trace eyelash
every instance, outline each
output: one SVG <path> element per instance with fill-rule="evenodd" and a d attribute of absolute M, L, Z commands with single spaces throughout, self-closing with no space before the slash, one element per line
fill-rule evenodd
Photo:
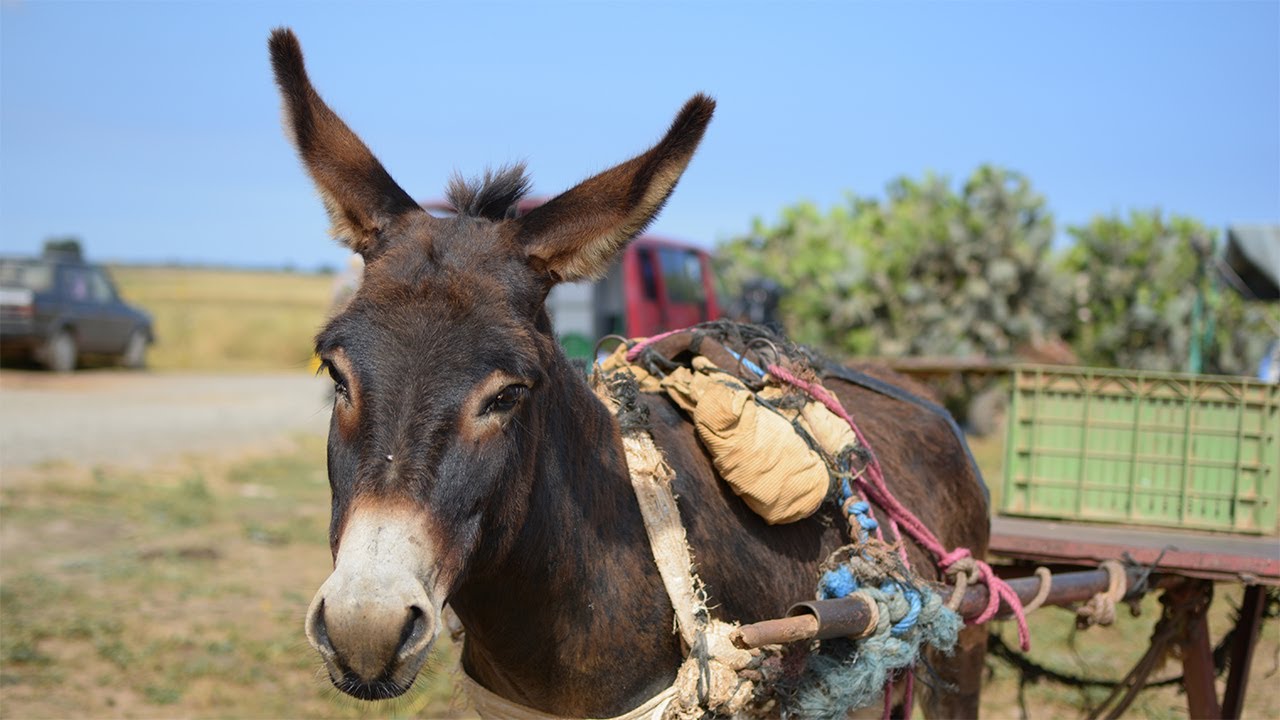
<path fill-rule="evenodd" d="M 327 372 L 334 383 L 334 389 L 336 394 L 346 398 L 348 393 L 347 386 L 344 378 L 331 363 L 325 361 L 321 363 L 319 370 Z"/>
<path fill-rule="evenodd" d="M 488 402 L 480 414 L 484 416 L 497 412 L 503 413 L 512 411 L 527 394 L 529 390 L 527 386 L 519 384 L 513 384 L 504 388 Z"/>

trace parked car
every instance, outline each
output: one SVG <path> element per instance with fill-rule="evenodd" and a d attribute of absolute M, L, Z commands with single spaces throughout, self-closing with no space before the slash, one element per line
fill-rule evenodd
<path fill-rule="evenodd" d="M 123 302 L 105 268 L 86 262 L 78 252 L 46 251 L 41 257 L 0 257 L 0 354 L 34 359 L 54 372 L 72 372 L 85 355 L 111 356 L 128 368 L 144 367 L 148 346 L 155 341 L 151 317 L 144 312 Z"/>

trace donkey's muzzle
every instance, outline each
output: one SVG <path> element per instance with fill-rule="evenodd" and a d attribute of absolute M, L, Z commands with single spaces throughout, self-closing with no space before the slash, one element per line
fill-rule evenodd
<path fill-rule="evenodd" d="M 322 657 L 333 683 L 342 691 L 362 699 L 384 699 L 400 695 L 409 688 L 423 664 L 438 632 L 440 609 L 427 592 L 422 578 L 429 559 L 422 556 L 426 545 L 411 523 L 368 513 L 350 518 L 344 531 L 334 570 L 312 600 L 305 623 L 307 639 Z"/>

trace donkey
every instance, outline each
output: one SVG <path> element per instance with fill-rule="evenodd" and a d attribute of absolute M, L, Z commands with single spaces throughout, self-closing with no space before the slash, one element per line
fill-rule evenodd
<path fill-rule="evenodd" d="M 442 607 L 448 602 L 464 625 L 463 668 L 483 687 L 526 706 L 565 717 L 609 717 L 638 706 L 671 684 L 683 652 L 629 480 L 618 424 L 559 348 L 543 301 L 554 284 L 598 277 L 662 207 L 687 166 L 712 117 L 715 101 L 697 94 L 680 110 L 664 137 L 651 149 L 589 179 L 521 216 L 512 211 L 530 184 L 519 166 L 487 174 L 482 181 L 453 180 L 448 195 L 457 215 L 438 219 L 423 210 L 311 87 L 294 33 L 279 28 L 268 43 L 283 101 L 285 125 L 328 210 L 333 234 L 366 261 L 365 281 L 350 303 L 319 332 L 315 346 L 336 387 L 326 458 L 332 494 L 330 537 L 334 568 L 310 605 L 304 628 L 337 689 L 361 699 L 393 698 L 410 688 L 440 631 Z M 646 397 L 654 441 L 672 467 L 688 538 L 715 614 L 727 621 L 752 622 L 782 615 L 792 602 L 814 597 L 817 564 L 847 541 L 844 521 L 833 507 L 792 525 L 768 526 L 720 481 L 686 417 L 663 400 Z M 853 383 L 831 379 L 829 386 L 862 423 L 899 498 L 947 543 L 985 553 L 989 531 L 985 490 L 948 418 L 927 408 Z M 986 631 L 968 627 L 953 658 L 934 658 L 935 681 L 924 706 L 932 716 L 975 717 Z M 933 563 L 913 543 L 908 549 L 915 567 L 928 575 Z"/>

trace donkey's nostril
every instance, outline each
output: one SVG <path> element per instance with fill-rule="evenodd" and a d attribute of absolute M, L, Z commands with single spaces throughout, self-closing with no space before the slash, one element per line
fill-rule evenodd
<path fill-rule="evenodd" d="M 306 633 L 309 641 L 325 660 L 331 676 L 337 682 L 343 678 L 360 683 L 380 682 L 390 679 L 407 686 L 425 658 L 434 638 L 434 622 L 429 603 L 408 598 L 366 597 L 351 597 L 338 593 L 315 598 L 307 618 Z"/>
<path fill-rule="evenodd" d="M 305 632 L 312 645 L 325 657 L 332 657 L 336 654 L 329 636 L 324 617 L 324 601 L 322 597 L 314 605 L 309 612 L 305 624 Z"/>
<path fill-rule="evenodd" d="M 403 658 L 416 654 L 424 644 L 430 641 L 429 623 L 426 612 L 419 605 L 413 605 L 408 608 L 408 616 L 400 637 L 398 657 Z"/>

